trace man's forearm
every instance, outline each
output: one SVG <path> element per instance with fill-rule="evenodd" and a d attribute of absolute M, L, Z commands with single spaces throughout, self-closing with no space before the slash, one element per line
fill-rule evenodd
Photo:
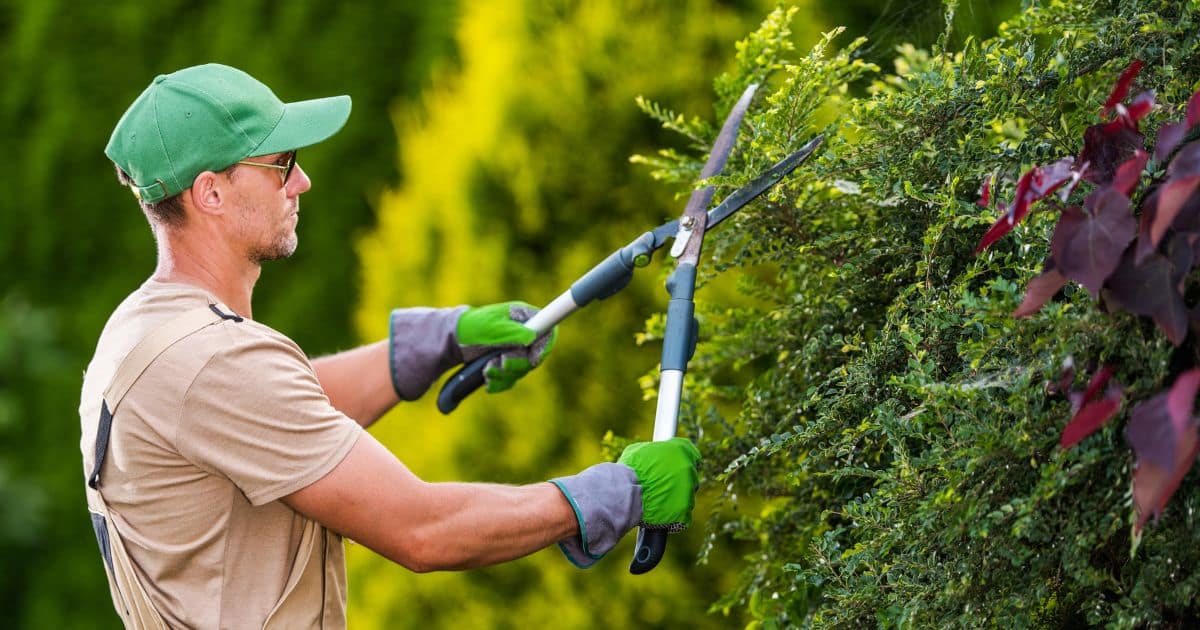
<path fill-rule="evenodd" d="M 411 568 L 418 571 L 459 570 L 488 566 L 521 557 L 578 534 L 579 528 L 575 513 L 561 492 L 550 483 L 515 486 L 463 483 L 431 483 L 426 486 L 430 501 L 424 504 L 437 506 L 436 511 L 427 514 L 421 526 L 412 529 L 408 534 L 414 537 L 422 551 Z"/>
<path fill-rule="evenodd" d="M 579 534 L 578 520 L 566 497 L 550 482 L 521 486 L 459 483 L 430 483 L 420 480 L 368 433 L 363 433 L 347 457 L 322 479 L 283 499 L 290 507 L 413 571 L 421 572 L 481 567 L 520 557 Z"/>
<path fill-rule="evenodd" d="M 318 358 L 311 362 L 322 386 L 334 407 L 367 428 L 400 401 L 391 380 L 388 352 L 388 341 L 384 340 L 335 354 Z"/>

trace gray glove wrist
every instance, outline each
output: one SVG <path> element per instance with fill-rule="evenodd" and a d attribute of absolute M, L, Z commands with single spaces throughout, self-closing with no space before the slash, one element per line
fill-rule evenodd
<path fill-rule="evenodd" d="M 579 523 L 580 534 L 558 543 L 566 558 L 579 568 L 588 568 L 601 558 L 618 543 L 620 539 L 640 521 L 642 516 L 642 490 L 635 473 L 629 466 L 617 463 L 601 463 L 588 468 L 576 475 L 550 480 L 562 492 L 572 506 Z"/>
<path fill-rule="evenodd" d="M 389 365 L 392 383 L 397 394 L 402 400 L 415 401 L 448 369 L 463 362 L 462 352 L 455 336 L 455 329 L 458 319 L 468 307 L 461 306 L 450 308 L 438 308 L 418 307 L 393 310 L 390 317 L 389 342 Z"/>

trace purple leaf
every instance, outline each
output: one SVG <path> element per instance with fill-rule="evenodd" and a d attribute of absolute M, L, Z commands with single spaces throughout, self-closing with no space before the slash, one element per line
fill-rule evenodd
<path fill-rule="evenodd" d="M 1139 73 L 1144 64 L 1142 60 L 1134 59 L 1121 74 L 1108 98 L 1104 103 L 1103 114 L 1106 114 L 1124 100 L 1133 81 Z"/>
<path fill-rule="evenodd" d="M 1182 434 L 1192 422 L 1192 411 L 1194 407 L 1197 391 L 1200 387 L 1200 368 L 1194 368 L 1179 375 L 1173 384 L 1168 394 L 1166 405 L 1172 428 L 1176 434 Z"/>
<path fill-rule="evenodd" d="M 985 179 L 982 185 L 980 196 L 980 198 L 976 203 L 982 207 L 989 207 L 991 188 L 995 178 L 995 174 Z"/>
<path fill-rule="evenodd" d="M 1106 364 L 1094 374 L 1086 390 L 1081 393 L 1072 391 L 1069 397 L 1072 402 L 1073 417 L 1064 429 L 1060 441 L 1061 448 L 1067 449 L 1093 433 L 1116 414 L 1120 407 L 1123 395 L 1120 385 L 1115 382 L 1108 384 L 1115 371 L 1115 366 Z M 1102 389 L 1106 389 L 1103 398 L 1098 398 Z"/>
<path fill-rule="evenodd" d="M 1075 415 L 1064 429 L 1060 441 L 1060 448 L 1068 449 L 1100 428 L 1119 411 L 1121 401 L 1119 393 L 1116 399 L 1106 398 L 1088 403 Z"/>
<path fill-rule="evenodd" d="M 1200 189 L 1186 199 L 1183 204 L 1173 222 L 1172 229 L 1179 233 L 1200 234 Z"/>
<path fill-rule="evenodd" d="M 1193 127 L 1200 123 L 1200 91 L 1196 91 L 1190 98 L 1187 105 L 1186 116 L 1185 121 L 1188 128 Z"/>
<path fill-rule="evenodd" d="M 1067 278 L 1053 268 L 1053 261 L 1048 258 L 1047 267 L 1039 276 L 1032 279 L 1027 287 L 1026 295 L 1017 309 L 1012 313 L 1012 317 L 1017 318 L 1027 317 L 1039 311 L 1067 282 Z"/>
<path fill-rule="evenodd" d="M 1200 443 L 1197 439 L 1195 426 L 1190 431 L 1185 433 L 1176 448 L 1176 459 L 1174 468 L 1165 469 L 1149 462 L 1137 464 L 1134 474 L 1133 485 L 1133 497 L 1138 518 L 1135 528 L 1135 533 L 1140 533 L 1151 516 L 1157 519 L 1194 463 L 1197 455 L 1200 451 Z"/>
<path fill-rule="evenodd" d="M 1099 395 L 1101 390 L 1106 386 L 1115 372 L 1115 367 L 1111 364 L 1106 364 L 1093 375 L 1084 394 L 1084 401 L 1091 401 Z"/>
<path fill-rule="evenodd" d="M 1089 166 L 1085 161 L 1079 169 L 1071 170 L 1071 178 L 1058 190 L 1057 194 L 1060 200 L 1066 202 L 1070 195 L 1078 185 Z"/>
<path fill-rule="evenodd" d="M 1179 213 L 1200 183 L 1200 176 L 1174 177 L 1163 184 L 1156 194 L 1157 203 L 1149 231 L 1150 243 L 1153 247 L 1157 247 L 1167 229 L 1171 227 Z"/>
<path fill-rule="evenodd" d="M 1162 468 L 1171 468 L 1174 464 L 1177 435 L 1172 425 L 1167 405 L 1168 393 L 1163 392 L 1138 404 L 1133 408 L 1126 431 L 1126 440 L 1134 450 L 1139 463 L 1150 462 Z"/>
<path fill-rule="evenodd" d="M 1122 253 L 1135 236 L 1137 224 L 1129 210 L 1129 199 L 1108 187 L 1092 193 L 1087 200 L 1093 208 L 1090 214 L 1075 206 L 1064 208 L 1051 240 L 1051 250 L 1057 269 L 1066 277 L 1083 285 L 1093 297 L 1097 296 L 1106 279 L 1113 273 L 1121 259 Z"/>
<path fill-rule="evenodd" d="M 1141 264 L 1136 264 L 1134 252 L 1127 252 L 1105 286 L 1109 291 L 1108 296 L 1124 309 L 1136 314 L 1151 317 L 1159 326 L 1174 345 L 1178 346 L 1183 340 L 1187 330 L 1188 315 L 1179 286 L 1179 274 L 1171 260 L 1156 251 L 1149 254 Z"/>
<path fill-rule="evenodd" d="M 1153 91 L 1147 91 L 1140 94 L 1129 105 L 1117 104 L 1116 109 L 1120 120 L 1135 131 L 1138 127 L 1138 122 L 1147 115 L 1153 108 L 1155 101 L 1155 95 Z"/>
<path fill-rule="evenodd" d="M 1084 135 L 1084 146 L 1077 161 L 1089 163 L 1083 178 L 1098 185 L 1104 185 L 1111 181 L 1118 166 L 1134 155 L 1135 151 L 1143 148 L 1144 138 L 1136 129 L 1132 129 L 1119 119 L 1112 122 L 1094 125 L 1087 128 Z"/>
<path fill-rule="evenodd" d="M 1188 129 L 1188 125 L 1183 123 L 1168 123 L 1160 127 L 1155 146 L 1155 151 L 1154 155 L 1155 161 L 1160 163 L 1165 160 L 1184 138 Z"/>
<path fill-rule="evenodd" d="M 1188 143 L 1183 149 L 1182 148 L 1171 162 L 1167 169 L 1167 174 L 1172 177 L 1187 177 L 1200 175 L 1200 143 Z"/>
<path fill-rule="evenodd" d="M 977 255 L 1012 230 L 1015 225 L 1011 213 L 1005 213 L 998 221 L 991 226 L 981 239 L 974 252 Z"/>
<path fill-rule="evenodd" d="M 986 232 L 974 253 L 979 253 L 1004 236 L 1029 213 L 1032 203 L 1044 198 L 1065 184 L 1076 181 L 1079 175 L 1070 169 L 1074 162 L 1074 158 L 1065 158 L 1045 167 L 1033 167 L 1018 180 L 1014 201 L 1009 207 L 1009 211 L 1003 216 Z"/>
<path fill-rule="evenodd" d="M 1139 149 L 1135 151 L 1134 156 L 1120 165 L 1114 175 L 1111 186 L 1127 197 L 1132 197 L 1150 156 L 1144 151 Z"/>
<path fill-rule="evenodd" d="M 1189 234 L 1177 234 L 1168 245 L 1167 257 L 1172 267 L 1171 276 L 1173 282 L 1178 291 L 1182 296 L 1184 289 L 1184 280 L 1191 269 L 1195 258 L 1194 248 L 1197 235 Z"/>
<path fill-rule="evenodd" d="M 1137 458 L 1133 482 L 1133 497 L 1138 518 L 1134 531 L 1139 533 L 1150 516 L 1157 518 L 1193 464 L 1200 449 L 1200 443 L 1197 439 L 1197 428 L 1194 422 L 1188 421 L 1180 432 L 1172 421 L 1168 400 L 1171 394 L 1162 393 L 1136 406 L 1126 430 L 1126 439 L 1134 450 Z"/>
<path fill-rule="evenodd" d="M 1019 222 L 1029 213 L 1029 204 L 1028 193 L 1032 181 L 1035 168 L 1024 174 L 1018 181 L 1016 191 L 1016 198 L 1008 211 L 986 232 L 975 251 L 976 255 L 1008 233 Z"/>
<path fill-rule="evenodd" d="M 1150 253 L 1161 248 L 1161 241 L 1166 238 L 1166 233 L 1157 242 L 1153 241 L 1151 230 L 1158 218 L 1158 208 L 1163 188 L 1161 184 L 1153 187 L 1142 202 L 1142 216 L 1139 225 L 1138 240 L 1136 245 L 1137 253 L 1137 264 L 1141 264 Z M 1186 236 L 1188 246 L 1195 246 L 1197 239 L 1200 239 L 1200 190 L 1186 198 L 1169 227 L 1178 236 Z"/>
<path fill-rule="evenodd" d="M 1136 245 L 1136 255 L 1135 262 L 1141 265 L 1147 255 L 1155 251 L 1155 246 L 1151 243 L 1150 230 L 1155 218 L 1157 203 L 1158 188 L 1154 188 L 1144 199 L 1142 205 L 1142 213 L 1139 223 Z"/>
<path fill-rule="evenodd" d="M 1036 201 L 1046 197 L 1063 185 L 1072 180 L 1075 174 L 1072 169 L 1075 160 L 1071 157 L 1067 157 L 1044 167 L 1035 167 L 1029 171 L 1032 175 L 1029 190 L 1030 201 Z"/>

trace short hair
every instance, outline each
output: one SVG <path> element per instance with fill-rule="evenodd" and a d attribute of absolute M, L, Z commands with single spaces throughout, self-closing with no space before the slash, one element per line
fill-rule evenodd
<path fill-rule="evenodd" d="M 144 201 L 139 196 L 137 201 L 150 222 L 159 224 L 169 227 L 177 227 L 182 226 L 185 220 L 185 212 L 180 193 L 153 203 Z M 123 185 L 135 190 L 136 184 L 128 174 L 118 165 L 114 164 L 118 181 Z"/>
<path fill-rule="evenodd" d="M 182 193 L 180 193 L 156 202 L 146 202 L 139 197 L 138 202 L 147 218 L 152 223 L 156 223 L 168 227 L 179 227 L 184 224 L 186 217 L 181 197 Z M 130 176 L 118 165 L 114 164 L 118 181 L 124 186 L 134 189 L 136 185 Z M 221 172 L 231 179 L 238 164 L 233 164 Z"/>

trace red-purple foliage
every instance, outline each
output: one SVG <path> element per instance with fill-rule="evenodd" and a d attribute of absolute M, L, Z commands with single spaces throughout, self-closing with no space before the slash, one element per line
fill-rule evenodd
<path fill-rule="evenodd" d="M 981 189 L 980 198 L 977 203 L 982 207 L 988 207 L 990 203 L 990 195 L 991 187 L 996 177 L 994 176 L 985 179 Z"/>
<path fill-rule="evenodd" d="M 975 251 L 978 253 L 1006 234 L 1029 213 L 1032 203 L 1046 197 L 1064 185 L 1077 180 L 1071 169 L 1074 159 L 1065 158 L 1044 168 L 1036 167 L 1027 172 L 1018 180 L 1014 202 L 1009 207 L 1009 211 L 988 230 Z M 990 188 L 985 188 L 984 193 L 990 192 Z M 980 203 L 985 203 L 981 198 Z"/>
<path fill-rule="evenodd" d="M 1026 294 L 1021 304 L 1011 315 L 1016 318 L 1027 317 L 1035 313 L 1059 291 L 1066 285 L 1068 279 L 1055 268 L 1052 258 L 1048 258 L 1042 274 L 1030 281 Z"/>
<path fill-rule="evenodd" d="M 1064 207 L 1051 241 L 1051 254 L 1060 273 L 1084 286 L 1094 298 L 1098 296 L 1100 289 L 1119 264 L 1121 254 L 1136 235 L 1137 225 L 1130 211 L 1130 200 L 1112 187 L 1105 187 L 1089 195 L 1083 209 L 1076 206 Z"/>
<path fill-rule="evenodd" d="M 1143 63 L 1136 59 L 1122 72 L 1100 112 L 1106 120 L 1086 128 L 1079 156 L 1032 168 L 1020 177 L 1009 210 L 984 234 L 976 254 L 998 241 L 1030 213 L 1033 204 L 1059 189 L 1064 203 L 1080 179 L 1095 185 L 1081 205 L 1062 205 L 1042 273 L 1031 280 L 1014 317 L 1030 317 L 1071 281 L 1077 282 L 1111 311 L 1120 309 L 1152 319 L 1174 346 L 1185 343 L 1190 325 L 1200 329 L 1200 305 L 1187 306 L 1184 290 L 1185 279 L 1200 262 L 1200 142 L 1187 141 L 1200 131 L 1200 91 L 1189 99 L 1184 120 L 1160 125 L 1151 163 L 1138 125 L 1155 107 L 1155 92 L 1145 91 L 1126 101 Z M 1138 459 L 1132 484 L 1138 533 L 1150 517 L 1157 518 L 1200 452 L 1197 420 L 1191 413 L 1200 387 L 1200 367 L 1178 375 L 1170 388 L 1133 406 L 1125 434 Z M 1060 446 L 1070 449 L 1119 413 L 1124 395 L 1118 383 L 1108 383 L 1116 368 L 1107 364 L 1095 374 L 1085 392 L 1069 392 L 1072 416 L 1061 434 Z M 1062 374 L 1059 387 L 1065 392 L 1074 376 L 1073 367 Z M 1139 194 L 1148 165 L 1152 167 L 1146 188 Z M 983 190 L 985 199 L 993 193 L 990 180 Z"/>
<path fill-rule="evenodd" d="M 1120 75 L 1112 91 L 1103 106 L 1102 115 L 1106 115 L 1119 104 L 1124 100 L 1128 93 L 1133 80 L 1136 78 L 1144 64 L 1142 60 L 1135 59 Z"/>
<path fill-rule="evenodd" d="M 1118 412 L 1123 398 L 1123 393 L 1118 383 L 1108 384 L 1116 369 L 1110 365 L 1105 365 L 1093 377 L 1085 392 L 1071 392 L 1068 396 L 1072 403 L 1073 416 L 1063 431 L 1060 442 L 1062 448 L 1067 449 L 1093 433 Z M 1105 392 L 1100 396 L 1102 388 Z"/>
<path fill-rule="evenodd" d="M 1193 127 L 1200 123 L 1200 91 L 1192 95 L 1187 105 L 1185 122 L 1188 127 Z"/>
<path fill-rule="evenodd" d="M 1137 458 L 1133 486 L 1133 496 L 1137 517 L 1136 530 L 1140 531 L 1151 515 L 1156 519 L 1195 461 L 1200 445 L 1197 436 L 1197 424 L 1192 412 L 1200 382 L 1200 369 L 1192 369 L 1180 375 L 1169 390 L 1139 404 L 1134 410 L 1126 431 L 1126 439 L 1134 450 Z"/>

